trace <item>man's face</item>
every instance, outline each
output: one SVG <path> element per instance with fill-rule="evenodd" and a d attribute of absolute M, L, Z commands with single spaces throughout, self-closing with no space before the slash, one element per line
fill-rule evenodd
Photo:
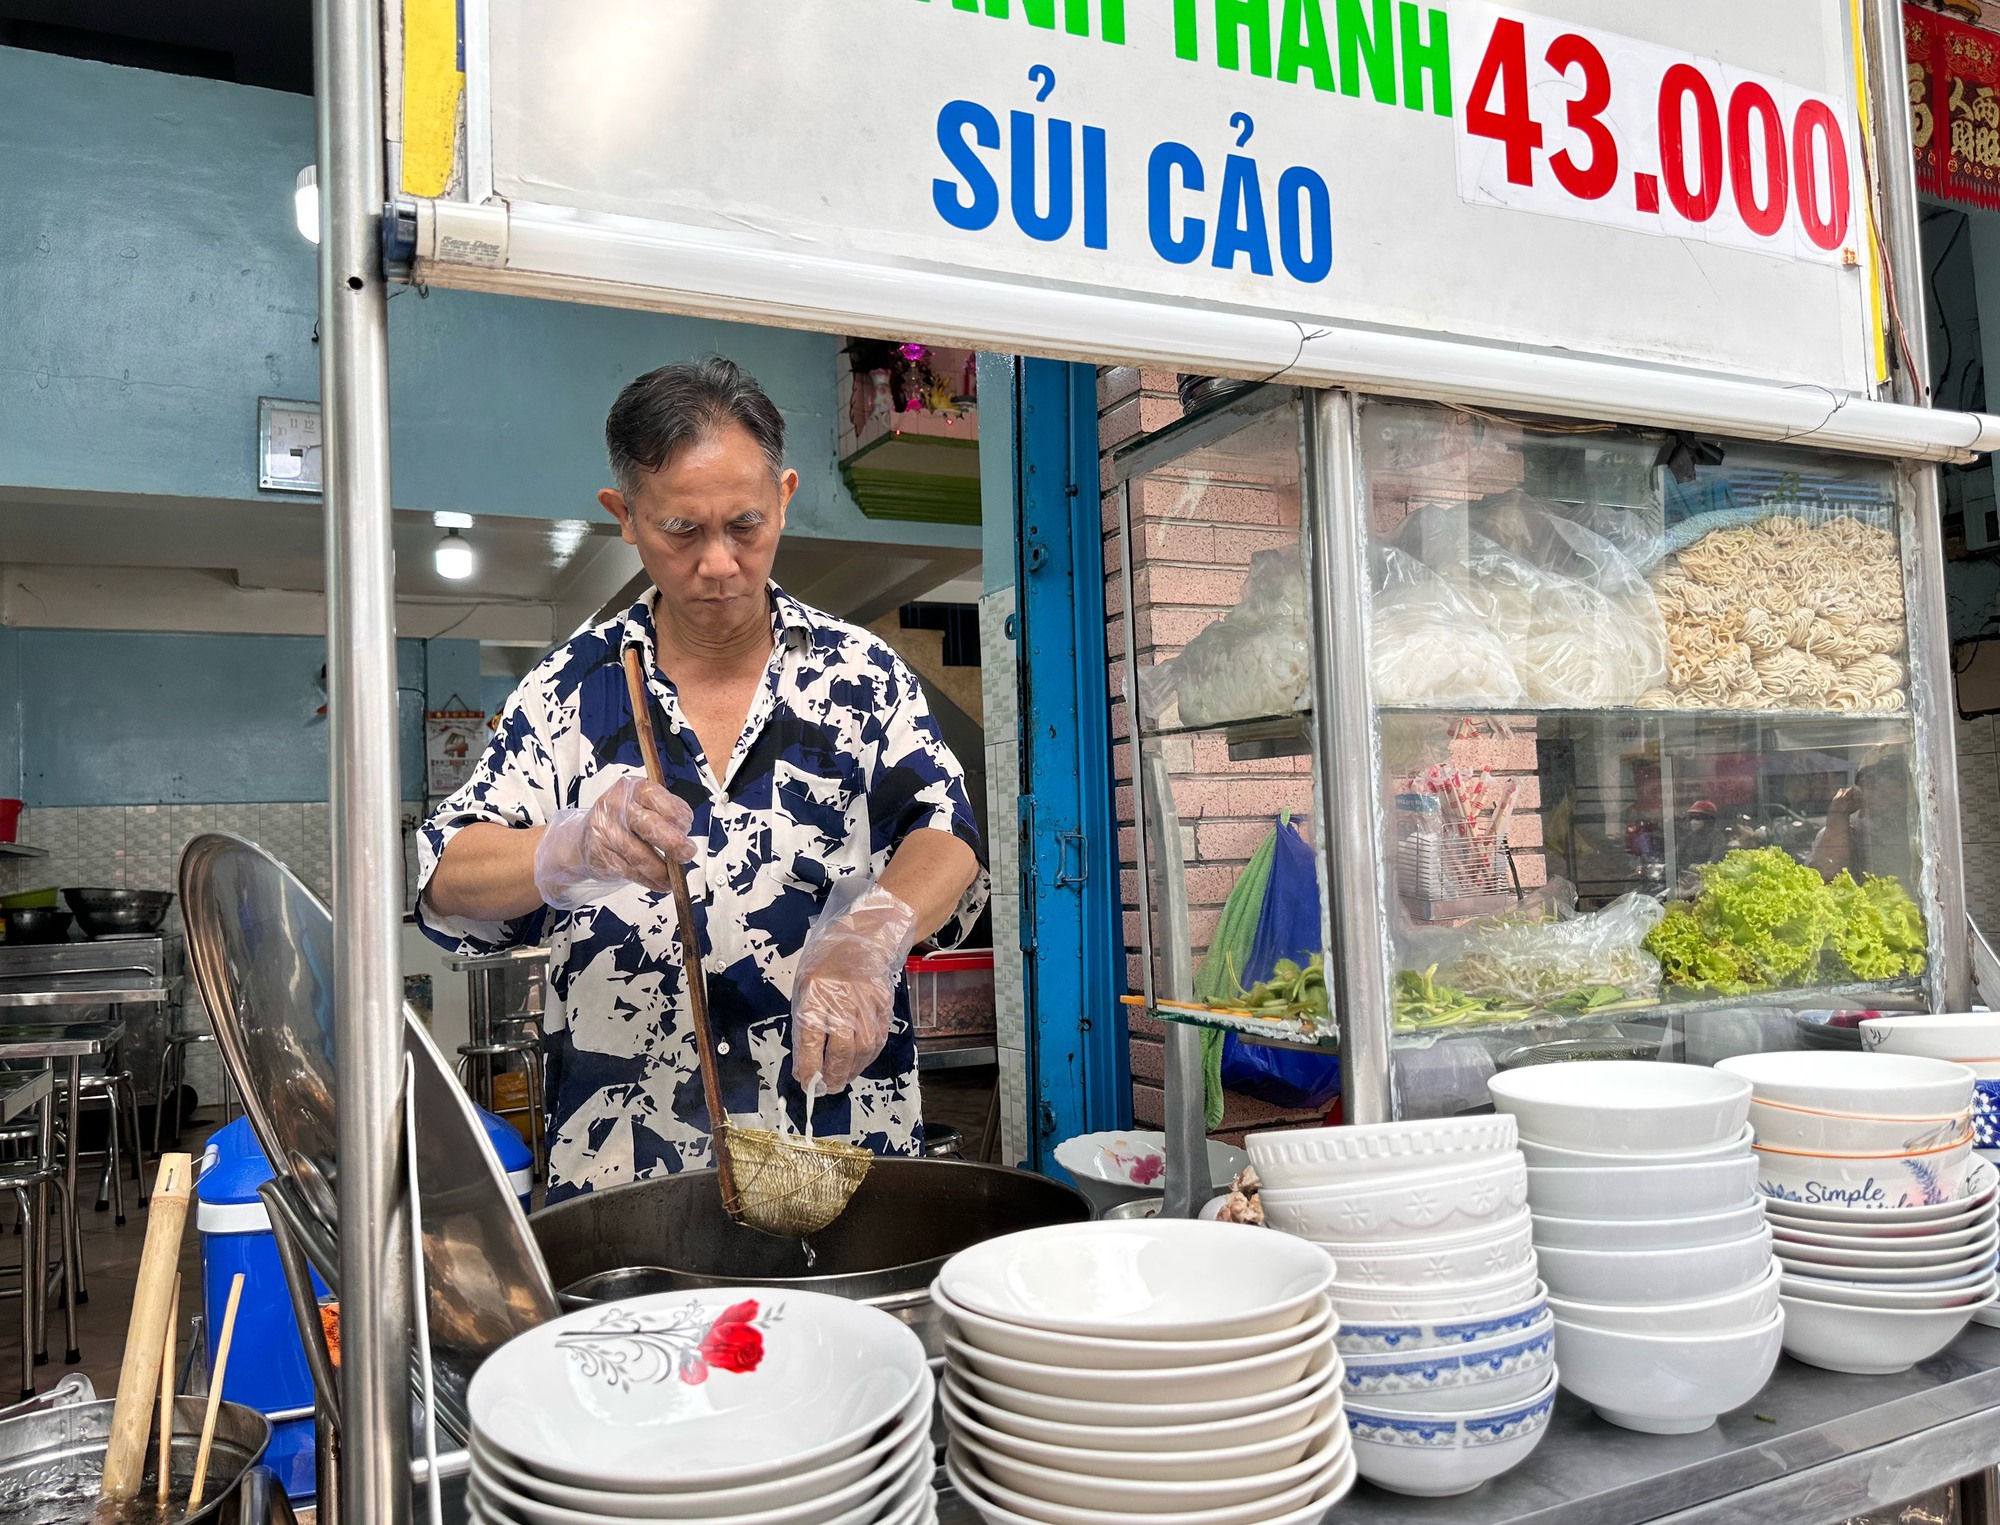
<path fill-rule="evenodd" d="M 672 615 L 696 634 L 719 638 L 764 615 L 764 592 L 784 524 L 786 506 L 799 480 L 794 470 L 776 475 L 748 430 L 734 424 L 675 453 L 661 469 L 645 474 L 631 497 L 611 488 L 599 493 L 600 503 L 619 521 L 625 541 L 634 546 Z"/>

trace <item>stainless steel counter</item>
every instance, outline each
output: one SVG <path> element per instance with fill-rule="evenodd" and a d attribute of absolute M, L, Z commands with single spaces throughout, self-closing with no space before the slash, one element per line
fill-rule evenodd
<path fill-rule="evenodd" d="M 1898 1377 L 1856 1377 L 1826 1372 L 1784 1359 L 1759 1399 L 1699 1435 L 1673 1437 L 1646 1436 L 1610 1425 L 1569 1394 L 1562 1395 L 1549 1435 L 1517 1470 L 1466 1495 L 1428 1500 L 1388 1494 L 1364 1482 L 1328 1514 L 1328 1525 L 1716 1525 L 1833 1525 L 1977 1471 L 2000 1458 L 2000 1331 L 1974 1325 L 1945 1353 Z M 948 1490 L 940 1499 L 940 1525 L 981 1525 L 965 1500 Z"/>

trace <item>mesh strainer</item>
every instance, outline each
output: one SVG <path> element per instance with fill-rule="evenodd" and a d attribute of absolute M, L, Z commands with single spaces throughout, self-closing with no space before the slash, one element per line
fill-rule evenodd
<path fill-rule="evenodd" d="M 677 910 L 679 944 L 694 1025 L 699 1069 L 713 1137 L 718 1179 L 724 1209 L 737 1221 L 762 1232 L 785 1237 L 804 1237 L 825 1227 L 841 1215 L 874 1160 L 870 1152 L 847 1143 L 739 1127 L 729 1122 L 723 1109 L 712 1033 L 709 1025 L 706 980 L 689 892 L 681 865 L 669 861 L 667 868 Z M 655 784 L 663 782 L 643 673 L 643 651 L 628 645 L 623 653 L 628 690 L 647 775 Z"/>

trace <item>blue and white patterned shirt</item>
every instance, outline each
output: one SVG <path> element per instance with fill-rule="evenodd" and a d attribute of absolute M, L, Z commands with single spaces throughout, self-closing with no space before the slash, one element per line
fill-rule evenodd
<path fill-rule="evenodd" d="M 489 820 L 517 828 L 547 823 L 559 809 L 589 806 L 620 777 L 644 774 L 620 653 L 628 643 L 644 649 L 665 784 L 694 811 L 690 835 L 701 855 L 688 874 L 702 937 L 725 1111 L 742 1124 L 800 1128 L 804 1098 L 791 1073 L 788 1012 L 797 955 L 834 878 L 878 875 L 910 831 L 937 828 L 980 848 L 960 765 L 945 744 L 915 676 L 877 636 L 796 602 L 771 584 L 774 651 L 732 756 L 719 773 L 703 752 L 654 656 L 653 594 L 550 654 L 517 688 L 474 775 L 425 822 L 420 847 L 420 883 L 427 885 L 447 841 L 463 826 Z M 466 955 L 542 942 L 552 951 L 546 1037 L 550 1200 L 709 1163 L 709 1130 L 677 947 L 672 896 L 629 885 L 576 912 L 546 908 L 507 924 L 440 916 L 418 900 L 418 920 L 433 941 Z M 888 1154 L 919 1154 L 923 1131 L 908 994 L 899 985 L 887 1048 L 844 1093 L 816 1101 L 812 1131 Z M 969 932 L 988 896 L 983 870 L 934 940 L 953 946 Z"/>

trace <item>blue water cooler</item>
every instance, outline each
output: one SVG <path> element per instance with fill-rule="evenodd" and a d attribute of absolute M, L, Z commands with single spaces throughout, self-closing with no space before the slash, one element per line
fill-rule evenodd
<path fill-rule="evenodd" d="M 214 1133 L 206 1143 L 196 1186 L 196 1222 L 202 1241 L 205 1324 L 211 1371 L 233 1277 L 240 1272 L 244 1278 L 223 1397 L 268 1414 L 311 1408 L 315 1397 L 267 1211 L 256 1189 L 273 1174 L 246 1119 L 239 1119 Z M 275 1423 L 266 1460 L 294 1502 L 315 1496 L 314 1420 L 307 1417 Z M 530 1206 L 532 1153 L 515 1128 L 501 1118 L 481 1112 L 486 1135 L 524 1210 Z M 314 1290 L 321 1299 L 331 1295 L 315 1274 Z"/>

